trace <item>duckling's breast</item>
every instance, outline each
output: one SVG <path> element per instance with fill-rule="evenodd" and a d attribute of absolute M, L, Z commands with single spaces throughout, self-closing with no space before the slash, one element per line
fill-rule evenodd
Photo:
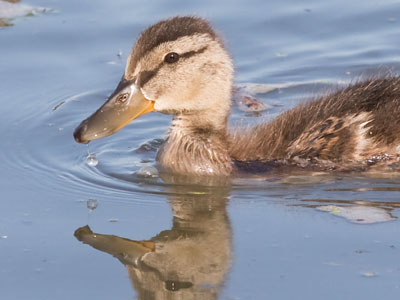
<path fill-rule="evenodd" d="M 157 153 L 157 162 L 162 166 L 163 170 L 174 173 L 183 174 L 224 176 L 228 176 L 232 173 L 233 165 L 227 149 L 226 142 L 222 139 L 213 134 L 209 135 L 186 133 L 176 129 L 171 131 L 167 139 Z"/>

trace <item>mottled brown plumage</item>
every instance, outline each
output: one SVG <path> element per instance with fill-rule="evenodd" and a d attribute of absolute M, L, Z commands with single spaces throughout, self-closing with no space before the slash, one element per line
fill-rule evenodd
<path fill-rule="evenodd" d="M 376 163 L 378 159 L 372 159 L 378 156 L 385 157 L 385 162 L 389 156 L 395 160 L 399 152 L 400 138 L 400 79 L 396 77 L 372 79 L 354 84 L 344 89 L 298 106 L 284 113 L 271 122 L 259 125 L 245 132 L 235 132 L 231 140 L 234 140 L 230 153 L 233 158 L 240 161 L 257 160 L 288 160 L 296 158 L 311 160 L 327 160 L 337 163 L 334 167 L 342 169 L 356 165 L 363 166 L 371 164 L 371 159 Z"/>
<path fill-rule="evenodd" d="M 400 150 L 400 81 L 399 77 L 376 78 L 356 83 L 320 98 L 302 104 L 284 113 L 268 123 L 258 125 L 252 128 L 228 131 L 227 124 L 231 103 L 233 68 L 230 57 L 220 40 L 206 20 L 193 17 L 176 17 L 156 23 L 142 33 L 132 51 L 120 85 L 110 98 L 110 103 L 122 95 L 140 100 L 134 115 L 123 124 L 141 114 L 152 110 L 173 115 L 173 120 L 166 141 L 157 154 L 157 160 L 163 169 L 172 173 L 227 176 L 249 163 L 267 166 L 285 164 L 344 170 L 356 167 L 366 168 L 372 165 L 397 161 Z M 116 130 L 101 131 L 105 125 L 99 126 L 100 130 L 89 133 L 91 118 L 99 117 L 95 115 L 84 121 L 75 131 L 75 140 L 86 143 L 92 139 L 111 134 L 123 126 L 115 125 Z M 166 60 L 167 55 L 171 55 L 175 60 Z"/>

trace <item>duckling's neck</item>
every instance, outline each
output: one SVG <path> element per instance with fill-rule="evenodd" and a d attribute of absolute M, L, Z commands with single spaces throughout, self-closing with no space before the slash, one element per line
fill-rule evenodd
<path fill-rule="evenodd" d="M 232 162 L 228 152 L 228 146 L 226 125 L 227 121 L 225 117 L 207 112 L 207 116 L 201 113 L 187 113 L 175 115 L 172 122 L 167 139 L 157 154 L 157 160 L 165 170 L 175 173 L 179 173 L 201 175 L 207 175 L 228 176 L 232 171 Z"/>

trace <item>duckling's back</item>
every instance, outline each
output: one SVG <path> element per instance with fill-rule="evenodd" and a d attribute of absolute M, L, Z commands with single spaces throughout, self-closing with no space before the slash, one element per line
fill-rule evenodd
<path fill-rule="evenodd" d="M 388 163 L 397 162 L 400 150 L 400 78 L 396 77 L 378 78 L 356 83 L 334 93 L 298 106 L 284 113 L 269 123 L 262 124 L 242 132 L 234 132 L 231 137 L 232 141 L 230 151 L 231 157 L 237 161 L 278 161 L 297 164 L 310 164 L 315 163 L 332 169 L 345 168 L 356 166 L 364 167 L 383 162 Z"/>

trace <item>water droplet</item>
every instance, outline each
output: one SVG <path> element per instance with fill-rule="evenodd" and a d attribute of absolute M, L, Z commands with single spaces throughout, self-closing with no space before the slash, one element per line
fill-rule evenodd
<path fill-rule="evenodd" d="M 91 211 L 92 211 L 97 208 L 98 204 L 98 200 L 94 199 L 90 199 L 88 200 L 87 201 L 87 208 Z"/>
<path fill-rule="evenodd" d="M 158 171 L 156 167 L 152 166 L 144 166 L 136 172 L 137 175 L 143 177 L 149 178 L 150 177 L 158 177 Z"/>
<path fill-rule="evenodd" d="M 93 167 L 96 166 L 97 166 L 98 162 L 98 161 L 95 154 L 89 154 L 86 159 L 86 161 L 88 165 Z"/>

